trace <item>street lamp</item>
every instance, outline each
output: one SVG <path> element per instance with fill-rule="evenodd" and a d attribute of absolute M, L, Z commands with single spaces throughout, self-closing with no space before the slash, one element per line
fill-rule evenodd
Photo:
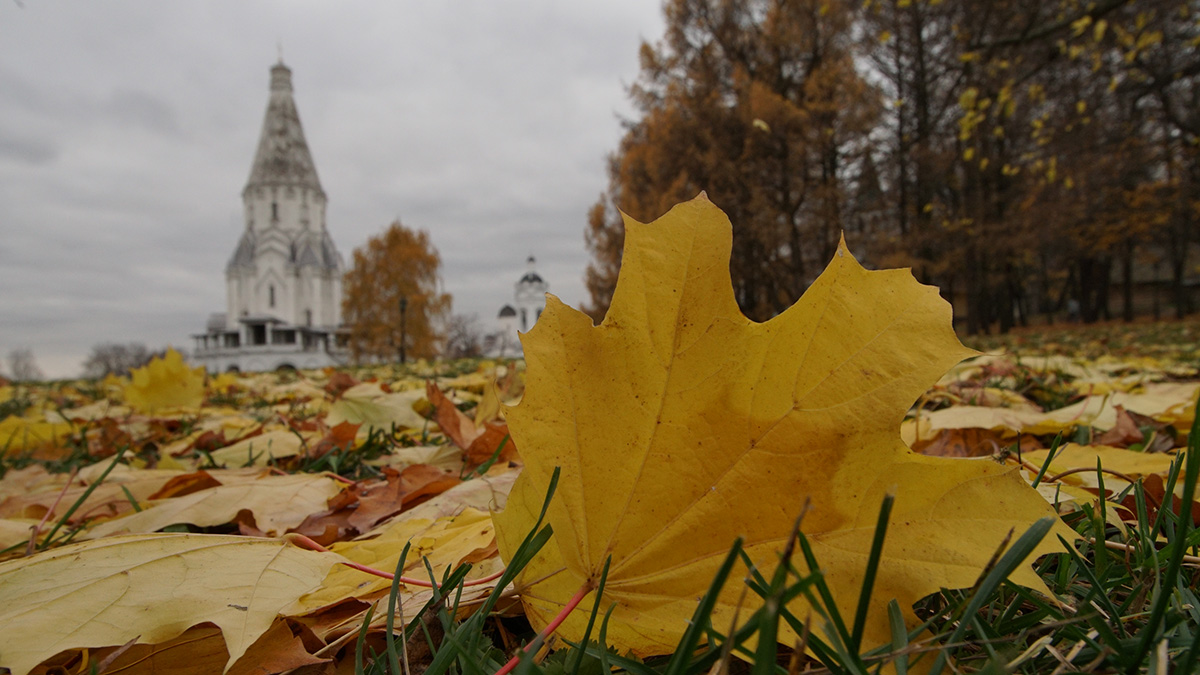
<path fill-rule="evenodd" d="M 405 349 L 406 337 L 406 312 L 408 304 L 408 300 L 407 296 L 401 296 L 399 300 L 400 324 L 400 334 L 399 355 L 401 364 L 406 363 L 406 353 Z"/>

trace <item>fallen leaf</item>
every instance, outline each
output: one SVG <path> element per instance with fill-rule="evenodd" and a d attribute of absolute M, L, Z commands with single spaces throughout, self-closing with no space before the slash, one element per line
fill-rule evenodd
<path fill-rule="evenodd" d="M 512 440 L 508 427 L 506 423 L 489 422 L 484 425 L 483 431 L 471 444 L 464 453 L 464 459 L 468 465 L 477 466 L 495 457 L 497 461 L 502 462 L 519 461 L 519 454 L 515 444 Z"/>
<path fill-rule="evenodd" d="M 275 429 L 237 442 L 210 453 L 209 456 L 216 465 L 234 467 L 265 466 L 278 459 L 297 456 L 303 453 L 307 444 L 316 440 L 316 434 L 297 432 L 286 429 Z"/>
<path fill-rule="evenodd" d="M 55 672 L 87 672 L 89 666 L 109 661 L 100 672 L 124 675 L 210 675 L 223 669 L 229 657 L 220 628 L 207 622 L 190 628 L 176 638 L 152 645 L 142 644 L 67 652 L 67 660 L 59 664 L 57 670 L 45 667 L 61 658 L 55 657 L 32 671 L 32 675 L 48 675 Z M 277 619 L 228 670 L 228 675 L 271 675 L 302 667 L 326 663 L 329 659 L 320 659 L 309 654 L 300 638 L 294 635 L 286 620 Z"/>
<path fill-rule="evenodd" d="M 1047 476 L 1053 476 L 1068 470 L 1079 469 L 1089 472 L 1083 476 L 1094 476 L 1098 461 L 1103 469 L 1120 473 L 1135 478 L 1152 475 L 1166 476 L 1172 462 L 1176 460 L 1176 456 L 1159 453 L 1145 453 L 1122 448 L 1097 445 L 1085 446 L 1069 443 L 1059 448 L 1051 461 Z M 1025 453 L 1024 460 L 1034 466 L 1040 467 L 1044 465 L 1049 451 L 1044 449 Z M 1094 487 L 1094 482 L 1086 484 Z"/>
<path fill-rule="evenodd" d="M 72 426 L 65 422 L 48 422 L 43 419 L 33 419 L 15 416 L 10 416 L 0 420 L 0 455 L 19 453 L 46 446 L 57 445 L 60 439 L 70 434 Z"/>
<path fill-rule="evenodd" d="M 453 401 L 447 397 L 437 384 L 431 380 L 426 383 L 426 397 L 434 409 L 434 419 L 442 431 L 455 445 L 464 450 L 482 433 L 482 429 L 477 428 L 473 420 L 458 409 Z"/>
<path fill-rule="evenodd" d="M 220 486 L 221 482 L 216 479 L 207 471 L 202 470 L 176 476 L 167 481 L 160 489 L 149 496 L 149 500 L 159 500 L 184 496 L 204 490 Z"/>
<path fill-rule="evenodd" d="M 89 495 L 74 512 L 68 522 L 78 524 L 93 518 L 118 516 L 135 511 L 130 497 L 140 504 L 145 502 L 169 480 L 181 472 L 161 470 L 135 470 L 121 464 L 102 482 L 94 486 L 99 475 L 97 464 L 80 471 L 73 484 L 64 490 L 66 475 L 59 476 L 59 481 L 42 485 L 37 491 L 11 495 L 0 500 L 0 517 L 42 518 L 57 501 L 58 505 L 53 517 L 61 517 L 86 491 Z"/>
<path fill-rule="evenodd" d="M 595 585 L 608 558 L 612 557 L 603 604 L 616 603 L 606 634 L 611 645 L 641 655 L 670 653 L 736 536 L 745 536 L 747 554 L 762 569 L 771 570 L 806 497 L 814 504 L 803 525 L 843 616 L 853 616 L 881 499 L 889 492 L 897 496 L 867 621 L 865 648 L 891 639 L 885 604 L 895 597 L 913 626 L 912 603 L 929 592 L 971 586 L 1010 529 L 1023 530 L 1053 511 L 1016 471 L 987 460 L 955 460 L 915 455 L 900 441 L 898 429 L 910 405 L 952 364 L 973 353 L 960 345 L 951 326 L 950 309 L 934 287 L 918 285 L 907 270 L 865 271 L 841 244 L 831 264 L 793 307 L 764 324 L 743 317 L 731 291 L 728 261 L 733 235 L 728 219 L 702 195 L 648 225 L 625 218 L 626 241 L 616 294 L 601 326 L 551 296 L 536 327 L 522 337 L 527 365 L 525 398 L 506 416 L 526 464 L 505 511 L 496 516 L 498 543 L 506 560 L 530 529 L 555 466 L 563 471 L 548 517 L 554 536 L 517 584 L 530 622 L 539 629 L 584 585 Z M 589 596 L 557 631 L 565 640 L 580 640 L 595 596 Z M 714 626 L 730 624 L 740 590 L 728 583 L 712 616 Z M 1014 582 L 1046 590 L 1028 564 L 1012 575 Z M 1060 549 L 1052 533 L 1034 555 Z M 809 613 L 799 598 L 792 608 L 799 617 Z M 1072 536 L 1060 522 L 1057 533 Z"/>
<path fill-rule="evenodd" d="M 932 456 L 964 458 L 969 457 L 988 457 L 1000 454 L 1017 444 L 1021 452 L 1043 447 L 1035 436 L 1024 435 L 1015 440 L 1003 432 L 989 429 L 966 428 L 964 429 L 942 429 L 932 439 L 911 444 L 912 450 L 924 455 Z"/>
<path fill-rule="evenodd" d="M 477 466 L 489 460 L 499 451 L 498 461 L 511 461 L 517 457 L 516 448 L 510 437 L 507 424 L 491 422 L 479 424 L 459 410 L 456 406 L 432 380 L 427 385 L 427 398 L 434 407 L 434 418 L 443 432 L 458 447 L 464 451 L 464 458 L 468 465 Z"/>
<path fill-rule="evenodd" d="M 6 549 L 27 542 L 30 538 L 32 532 L 32 528 L 39 522 L 34 519 L 20 519 L 0 518 L 0 549 Z"/>
<path fill-rule="evenodd" d="M 1140 443 L 1145 439 L 1137 423 L 1132 416 L 1123 406 L 1115 405 L 1116 415 L 1116 424 L 1106 432 L 1094 438 L 1095 445 L 1127 447 L 1135 443 Z"/>
<path fill-rule="evenodd" d="M 91 540 L 120 533 L 145 533 L 158 531 L 170 525 L 184 523 L 205 527 L 233 522 L 243 510 L 251 512 L 258 530 L 267 535 L 282 535 L 287 529 L 300 524 L 311 514 L 324 509 L 328 501 L 342 490 L 342 484 L 326 476 L 309 474 L 264 476 L 251 483 L 236 485 L 222 485 L 156 502 L 135 513 L 97 525 L 82 536 Z"/>
<path fill-rule="evenodd" d="M 327 368 L 328 380 L 323 389 L 327 393 L 334 399 L 341 397 L 345 392 L 360 383 L 347 373 L 328 369 Z"/>
<path fill-rule="evenodd" d="M 434 572 L 434 578 L 440 580 L 445 571 L 465 561 L 481 551 L 494 550 L 495 537 L 493 523 L 488 512 L 466 507 L 460 513 L 431 520 L 423 518 L 406 518 L 390 523 L 371 539 L 333 544 L 331 550 L 355 562 L 393 573 L 405 544 L 410 544 L 405 570 L 408 575 L 423 579 L 428 577 L 423 559 L 427 559 Z M 347 598 L 374 599 L 388 592 L 390 580 L 372 576 L 354 568 L 339 566 L 331 570 L 320 588 L 301 598 L 300 603 L 311 610 L 331 605 Z M 487 568 L 472 570 L 471 577 L 476 578 L 492 572 Z"/>
<path fill-rule="evenodd" d="M 355 445 L 358 430 L 361 425 L 347 422 L 341 422 L 333 427 L 309 449 L 308 457 L 313 458 L 321 457 L 330 452 L 351 450 Z"/>
<path fill-rule="evenodd" d="M 0 563 L 0 634 L 5 635 L 0 665 L 11 669 L 11 675 L 25 675 L 39 662 L 65 649 L 121 645 L 135 638 L 144 645 L 163 642 L 179 635 L 190 627 L 210 620 L 220 628 L 229 653 L 226 670 L 270 627 L 276 616 L 304 593 L 316 587 L 340 556 L 299 549 L 282 541 L 218 535 L 158 534 L 110 538 L 65 546 L 27 558 Z"/>
<path fill-rule="evenodd" d="M 422 498 L 439 494 L 461 482 L 455 475 L 442 469 L 426 465 L 414 465 L 398 471 L 389 467 L 383 468 L 387 480 L 359 487 L 357 507 L 349 517 L 347 522 L 360 532 L 366 533 L 378 522 L 398 513 L 406 506 L 413 504 Z"/>
<path fill-rule="evenodd" d="M 66 650 L 43 662 L 31 671 L 31 675 L 53 675 L 89 672 L 89 665 L 112 659 L 102 672 L 124 675 L 199 675 L 221 671 L 228 660 L 228 654 L 218 626 L 207 622 L 188 629 L 177 637 L 155 644 L 136 644 L 87 649 Z"/>
<path fill-rule="evenodd" d="M 394 426 L 398 428 L 422 428 L 427 421 L 413 409 L 414 404 L 422 399 L 423 391 L 415 390 L 392 393 L 384 392 L 378 383 L 362 383 L 344 392 L 343 397 L 331 405 L 325 422 L 331 426 L 344 422 L 349 422 L 362 425 L 367 429 L 377 429 L 390 432 Z"/>
<path fill-rule="evenodd" d="M 205 371 L 203 367 L 189 368 L 177 351 L 169 348 L 164 356 L 154 358 L 145 367 L 133 369 L 130 376 L 131 382 L 125 389 L 124 395 L 127 403 L 139 411 L 153 413 L 174 408 L 199 408 L 204 400 L 204 385 Z"/>

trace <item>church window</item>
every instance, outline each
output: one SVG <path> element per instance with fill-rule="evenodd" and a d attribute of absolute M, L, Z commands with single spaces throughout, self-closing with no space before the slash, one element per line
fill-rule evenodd
<path fill-rule="evenodd" d="M 275 288 L 272 284 L 269 288 L 269 307 L 274 308 L 275 306 Z"/>
<path fill-rule="evenodd" d="M 278 210 L 278 203 L 273 201 L 271 206 L 272 212 L 272 220 L 276 221 L 279 219 Z"/>
<path fill-rule="evenodd" d="M 523 331 L 527 330 L 527 311 L 524 307 L 521 310 L 521 330 Z"/>
<path fill-rule="evenodd" d="M 312 309 L 306 309 L 306 326 L 312 326 Z"/>

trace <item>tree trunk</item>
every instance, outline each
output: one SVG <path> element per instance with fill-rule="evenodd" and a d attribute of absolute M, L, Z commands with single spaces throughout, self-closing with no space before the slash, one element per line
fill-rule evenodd
<path fill-rule="evenodd" d="M 1133 239 L 1126 239 L 1122 257 L 1122 304 L 1123 308 L 1122 317 L 1125 322 L 1132 322 L 1134 318 L 1133 293 L 1133 268 L 1134 248 Z"/>

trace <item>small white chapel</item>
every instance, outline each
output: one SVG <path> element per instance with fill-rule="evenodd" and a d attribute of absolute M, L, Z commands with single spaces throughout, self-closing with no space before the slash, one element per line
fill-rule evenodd
<path fill-rule="evenodd" d="M 258 146 L 243 194 L 245 229 L 226 267 L 227 311 L 210 315 L 205 332 L 192 335 L 195 343 L 191 360 L 212 372 L 318 368 L 346 363 L 348 357 L 341 315 L 343 261 L 326 228 L 326 195 L 322 188 L 303 132 L 293 94 L 291 70 L 280 61 L 270 71 L 269 99 Z"/>
<path fill-rule="evenodd" d="M 545 306 L 545 295 L 549 289 L 549 285 L 536 270 L 536 258 L 530 255 L 526 262 L 527 269 L 523 276 L 514 284 L 513 304 L 505 304 L 500 310 L 497 317 L 497 330 L 485 337 L 483 348 L 484 354 L 493 358 L 519 358 L 523 356 L 523 350 L 518 333 L 524 333 L 531 329 L 540 317 Z"/>

